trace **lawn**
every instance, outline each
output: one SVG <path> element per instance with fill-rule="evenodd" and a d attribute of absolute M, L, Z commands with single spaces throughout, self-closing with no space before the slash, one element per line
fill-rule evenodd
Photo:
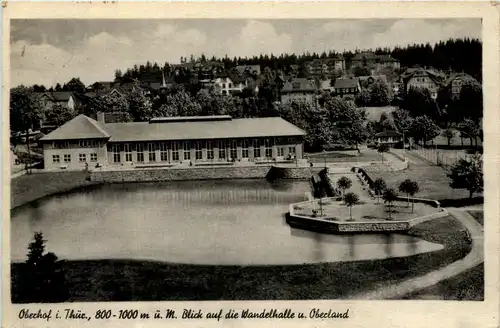
<path fill-rule="evenodd" d="M 388 187 L 394 188 L 398 190 L 399 184 L 406 179 L 410 179 L 418 182 L 420 190 L 415 197 L 419 198 L 442 199 L 451 199 L 468 198 L 469 194 L 466 189 L 454 189 L 449 186 L 451 180 L 447 177 L 446 172 L 443 168 L 436 166 L 418 166 L 410 164 L 409 168 L 401 171 L 391 172 L 384 171 L 370 172 L 369 168 L 366 170 L 370 177 L 374 180 L 382 177 L 386 182 Z M 475 196 L 479 196 L 477 193 Z"/>
<path fill-rule="evenodd" d="M 357 150 L 348 150 L 328 151 L 316 153 L 312 153 L 306 154 L 312 162 L 319 163 L 324 163 L 326 157 L 326 163 L 343 162 L 366 162 L 381 161 L 381 155 L 374 149 L 365 148 L 360 150 L 359 154 Z"/>
<path fill-rule="evenodd" d="M 401 297 L 401 299 L 422 299 L 445 300 L 465 300 L 484 301 L 484 290 L 485 286 L 484 281 L 484 263 L 481 264 L 458 275 L 440 282 L 434 285 Z"/>
<path fill-rule="evenodd" d="M 38 173 L 20 176 L 11 180 L 11 204 L 12 208 L 19 206 L 43 197 L 53 194 L 67 191 L 71 189 L 90 185 L 95 183 L 86 180 L 87 175 L 88 174 L 82 171 L 76 172 L 58 172 Z"/>
<path fill-rule="evenodd" d="M 118 260 L 72 261 L 63 262 L 62 266 L 66 273 L 66 281 L 70 296 L 69 301 L 151 301 L 174 300 L 289 300 L 312 299 L 341 299 L 371 290 L 386 283 L 397 283 L 412 277 L 420 276 L 451 263 L 465 256 L 470 250 L 470 246 L 465 240 L 466 233 L 462 225 L 452 217 L 427 222 L 410 229 L 409 234 L 434 242 L 446 245 L 443 250 L 401 258 L 347 262 L 298 265 L 257 266 L 204 266 L 175 264 L 155 262 Z M 18 303 L 17 295 L 18 277 L 22 264 L 13 264 L 11 268 L 13 302 Z"/>
<path fill-rule="evenodd" d="M 471 215 L 477 222 L 483 226 L 484 226 L 484 211 L 478 210 L 472 210 L 466 212 Z"/>
<path fill-rule="evenodd" d="M 389 206 L 384 204 L 382 200 L 379 204 L 375 201 L 360 201 L 360 203 L 352 207 L 352 221 L 390 221 L 407 220 L 422 216 L 428 215 L 438 212 L 434 208 L 426 204 L 418 203 L 414 203 L 414 211 L 412 214 L 411 207 L 405 202 L 399 201 L 394 203 L 391 209 L 391 219 L 389 219 Z M 318 217 L 321 217 L 321 212 L 326 219 L 339 222 L 346 221 L 350 221 L 349 208 L 345 205 L 343 201 L 334 201 L 330 199 L 324 199 L 320 201 L 323 206 L 319 206 L 318 202 L 310 202 L 296 206 L 295 213 L 299 215 L 309 216 L 313 216 L 313 209 Z"/>

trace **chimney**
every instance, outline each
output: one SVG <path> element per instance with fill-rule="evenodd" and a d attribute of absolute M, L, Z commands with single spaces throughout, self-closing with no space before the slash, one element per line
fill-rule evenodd
<path fill-rule="evenodd" d="M 100 123 L 104 124 L 105 122 L 105 113 L 103 112 L 97 112 L 97 121 Z"/>

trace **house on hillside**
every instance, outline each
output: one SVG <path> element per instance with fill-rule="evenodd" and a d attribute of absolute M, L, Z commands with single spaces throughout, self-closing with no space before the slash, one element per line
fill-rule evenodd
<path fill-rule="evenodd" d="M 385 75 L 372 75 L 368 76 L 359 76 L 358 79 L 360 83 L 361 88 L 367 88 L 376 81 L 380 81 L 388 85 L 388 83 L 387 79 Z"/>
<path fill-rule="evenodd" d="M 471 76 L 467 74 L 463 73 L 457 73 L 451 75 L 444 81 L 442 85 L 444 89 L 448 91 L 452 96 L 459 96 L 460 93 L 463 85 L 467 83 L 479 83 L 478 81 Z"/>
<path fill-rule="evenodd" d="M 330 76 L 337 70 L 345 70 L 345 61 L 342 55 L 337 55 L 332 58 L 325 58 L 315 59 L 306 63 L 305 67 L 309 76 L 312 77 Z"/>
<path fill-rule="evenodd" d="M 257 77 L 261 75 L 261 72 L 260 65 L 237 65 L 235 69 L 240 76 L 253 76 Z"/>
<path fill-rule="evenodd" d="M 410 88 L 423 89 L 428 89 L 433 99 L 436 99 L 438 92 L 442 85 L 443 79 L 442 75 L 432 70 L 423 68 L 413 68 L 407 70 L 402 76 L 404 87 L 405 92 L 409 92 Z"/>
<path fill-rule="evenodd" d="M 57 91 L 53 92 L 46 92 L 42 94 L 42 98 L 47 107 L 53 104 L 60 104 L 70 109 L 75 110 L 76 106 L 80 105 L 81 99 L 75 92 L 67 91 Z"/>
<path fill-rule="evenodd" d="M 349 95 L 357 95 L 361 90 L 360 84 L 358 79 L 356 78 L 339 78 L 335 80 L 334 89 L 335 94 L 340 96 Z"/>
<path fill-rule="evenodd" d="M 225 94 L 233 94 L 242 92 L 246 85 L 246 79 L 237 74 L 233 72 L 227 71 L 221 72 L 223 73 L 218 74 L 216 78 L 214 79 L 213 84 L 218 92 Z"/>
<path fill-rule="evenodd" d="M 309 80 L 305 78 L 290 78 L 292 79 L 286 80 L 281 91 L 281 103 L 290 103 L 294 101 L 299 101 L 308 103 L 313 105 L 316 104 L 317 96 L 317 88 L 315 83 L 313 80 Z"/>
<path fill-rule="evenodd" d="M 389 55 L 377 55 L 372 52 L 362 52 L 356 54 L 351 60 L 351 67 L 373 67 L 378 70 L 385 67 L 389 67 L 395 70 L 400 70 L 400 62 L 396 59 Z"/>
<path fill-rule="evenodd" d="M 386 144 L 390 147 L 394 147 L 398 143 L 402 142 L 402 134 L 396 131 L 388 130 L 390 131 L 384 131 L 376 134 L 375 137 L 377 143 L 380 144 Z"/>

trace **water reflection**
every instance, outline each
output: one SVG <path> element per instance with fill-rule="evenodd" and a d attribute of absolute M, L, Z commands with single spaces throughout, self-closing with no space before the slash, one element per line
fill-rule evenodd
<path fill-rule="evenodd" d="M 229 180 L 225 181 L 194 181 L 151 184 L 124 184 L 108 185 L 50 198 L 19 208 L 12 212 L 11 239 L 12 259 L 16 261 L 24 260 L 27 247 L 35 231 L 43 231 L 48 250 L 55 252 L 62 259 L 134 258 L 197 264 L 291 264 L 317 262 L 349 261 L 392 256 L 404 256 L 438 249 L 442 247 L 405 235 L 327 235 L 289 228 L 283 217 L 290 203 L 306 200 L 306 193 L 310 191 L 309 181 L 269 182 L 265 180 Z"/>

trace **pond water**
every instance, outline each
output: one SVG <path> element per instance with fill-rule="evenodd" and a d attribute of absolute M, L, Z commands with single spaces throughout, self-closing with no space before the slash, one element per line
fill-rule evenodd
<path fill-rule="evenodd" d="M 375 234 L 343 236 L 322 234 L 293 229 L 286 224 L 284 217 L 290 203 L 306 200 L 311 188 L 308 181 L 287 181 L 269 182 L 265 180 L 221 180 L 217 181 L 193 181 L 104 185 L 43 199 L 12 210 L 11 224 L 11 255 L 13 261 L 22 261 L 26 259 L 27 247 L 36 231 L 43 231 L 47 251 L 53 252 L 61 259 L 71 260 L 82 259 L 140 259 L 193 264 L 253 265 L 348 261 L 406 256 L 441 249 L 442 245 L 435 244 L 402 234 Z"/>

